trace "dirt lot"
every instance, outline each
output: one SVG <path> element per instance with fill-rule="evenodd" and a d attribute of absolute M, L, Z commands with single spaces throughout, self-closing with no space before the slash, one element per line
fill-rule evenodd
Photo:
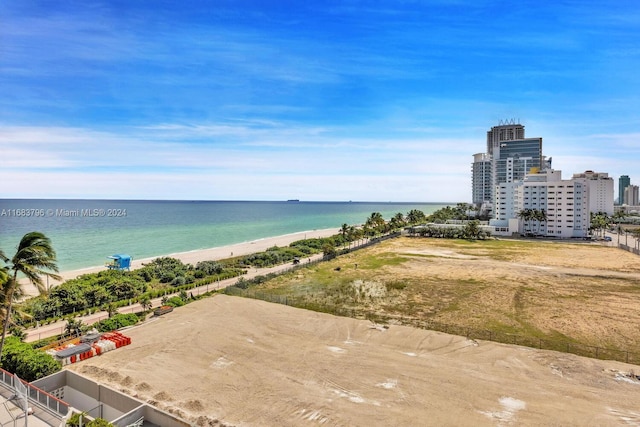
<path fill-rule="evenodd" d="M 273 426 L 323 425 L 338 426 L 491 426 L 522 425 L 553 426 L 600 426 L 637 425 L 640 421 L 640 382 L 624 376 L 635 366 L 583 358 L 577 356 L 480 341 L 402 326 L 376 328 L 368 321 L 337 317 L 254 300 L 219 295 L 184 307 L 126 333 L 134 339 L 132 345 L 80 363 L 70 368 L 202 425 Z"/>
<path fill-rule="evenodd" d="M 588 345 L 629 350 L 640 354 L 637 326 L 640 322 L 640 257 L 618 249 L 594 244 L 578 244 L 536 241 L 501 241 L 479 242 L 415 238 L 402 238 L 388 241 L 363 251 L 358 251 L 293 275 L 279 278 L 256 288 L 257 290 L 292 295 L 309 303 L 348 306 L 407 324 L 426 320 L 504 333 L 531 336 L 546 339 L 565 339 Z"/>
<path fill-rule="evenodd" d="M 345 426 L 484 426 L 531 425 L 550 426 L 611 426 L 640 424 L 640 381 L 627 375 L 633 370 L 640 374 L 640 366 L 488 342 L 393 324 L 386 328 L 369 321 L 338 317 L 254 300 L 220 295 L 182 307 L 167 315 L 126 332 L 134 339 L 132 345 L 69 367 L 201 425 L 270 426 L 328 425 Z M 402 290 L 379 288 L 399 296 L 421 283 L 449 282 L 447 293 L 428 291 L 420 297 L 425 300 L 449 293 L 452 305 L 441 305 L 435 313 L 452 321 L 473 315 L 480 324 L 486 316 L 519 325 L 525 317 L 531 329 L 564 330 L 589 336 L 610 329 L 627 340 L 637 334 L 640 304 L 628 297 L 638 290 L 639 258 L 611 248 L 548 244 L 545 250 L 521 244 L 495 250 L 485 245 L 437 243 L 402 238 L 331 262 L 342 266 L 338 272 L 330 262 L 315 273 L 362 281 L 353 286 L 366 287 L 374 271 L 380 281 L 391 275 L 396 281 L 406 276 L 409 285 Z M 456 297 L 462 283 L 472 287 L 469 298 Z M 297 274 L 297 281 L 309 281 L 311 272 Z M 491 307 L 504 307 L 495 317 Z M 365 300 L 380 305 L 375 296 Z M 359 266 L 352 265 L 358 255 Z"/>

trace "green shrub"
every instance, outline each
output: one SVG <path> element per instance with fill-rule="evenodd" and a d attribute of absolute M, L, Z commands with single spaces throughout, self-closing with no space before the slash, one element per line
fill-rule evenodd
<path fill-rule="evenodd" d="M 173 281 L 176 277 L 176 275 L 172 272 L 166 272 L 162 274 L 159 279 L 161 283 L 169 283 Z"/>
<path fill-rule="evenodd" d="M 224 267 L 221 263 L 214 261 L 203 261 L 197 263 L 196 268 L 196 277 L 200 278 L 207 276 L 218 274 L 222 273 L 224 271 Z M 202 276 L 198 277 L 197 272 L 203 274 Z"/>
<path fill-rule="evenodd" d="M 88 427 L 113 427 L 114 425 L 106 420 L 102 418 L 97 418 L 93 420 L 87 422 L 86 413 L 75 413 L 67 420 L 66 425 L 70 427 L 80 427 L 80 418 L 82 415 L 82 425 Z"/>
<path fill-rule="evenodd" d="M 127 314 L 117 314 L 109 318 L 96 323 L 94 326 L 101 332 L 107 332 L 122 328 L 128 326 L 134 325 L 139 322 L 139 317 L 133 313 Z"/>
<path fill-rule="evenodd" d="M 184 276 L 177 276 L 171 281 L 171 285 L 176 286 L 176 287 L 179 286 L 185 285 L 186 280 Z"/>
<path fill-rule="evenodd" d="M 114 426 L 113 424 L 102 418 L 95 418 L 97 419 L 91 421 L 85 426 L 89 427 L 110 427 Z"/>
<path fill-rule="evenodd" d="M 16 374 L 22 379 L 29 382 L 36 380 L 59 371 L 61 368 L 60 364 L 50 355 L 42 351 L 33 348 L 30 344 L 24 343 L 14 337 L 7 337 L 3 348 L 2 359 L 2 368 Z"/>
<path fill-rule="evenodd" d="M 185 302 L 181 297 L 175 296 L 170 298 L 166 301 L 166 305 L 169 305 L 175 307 L 179 307 L 185 305 Z"/>

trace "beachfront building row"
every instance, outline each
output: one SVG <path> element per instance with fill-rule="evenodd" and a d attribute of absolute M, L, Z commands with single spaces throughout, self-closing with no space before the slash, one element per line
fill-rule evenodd
<path fill-rule="evenodd" d="M 637 185 L 632 185 L 630 177 L 627 175 L 620 175 L 618 182 L 618 195 L 616 211 L 628 214 L 636 214 L 640 213 L 640 187 Z"/>
<path fill-rule="evenodd" d="M 494 217 L 489 223 L 495 228 L 494 235 L 511 235 L 518 234 L 565 238 L 583 238 L 589 236 L 590 214 L 601 212 L 613 215 L 614 182 L 607 174 L 590 171 L 573 175 L 571 179 L 562 179 L 561 172 L 550 168 L 534 169 L 521 180 L 501 183 L 496 187 L 494 203 Z"/>
<path fill-rule="evenodd" d="M 520 233 L 559 237 L 588 237 L 591 213 L 614 214 L 614 183 L 607 173 L 588 171 L 576 174 L 570 179 L 562 180 L 561 172 L 552 170 L 552 159 L 542 155 L 542 138 L 526 138 L 524 125 L 512 120 L 502 121 L 487 132 L 487 152 L 473 155 L 472 171 L 472 200 L 482 213 L 488 212 L 497 235 L 509 235 Z M 624 192 L 633 192 L 626 180 Z"/>

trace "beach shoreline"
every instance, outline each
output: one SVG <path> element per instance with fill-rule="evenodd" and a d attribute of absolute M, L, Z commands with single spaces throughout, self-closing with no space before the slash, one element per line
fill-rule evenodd
<path fill-rule="evenodd" d="M 168 257 L 177 259 L 186 264 L 196 264 L 201 261 L 218 260 L 261 252 L 273 246 L 285 247 L 298 240 L 329 237 L 340 233 L 336 227 L 327 229 L 311 230 L 264 238 L 223 246 L 168 254 L 145 258 L 131 261 L 131 270 L 139 269 L 149 262 L 157 258 Z M 60 272 L 61 281 L 50 279 L 44 282 L 50 287 L 54 287 L 64 282 L 78 277 L 85 274 L 89 274 L 107 270 L 106 266 L 102 265 Z M 34 296 L 38 294 L 36 287 L 25 281 L 22 286 L 27 296 Z"/>

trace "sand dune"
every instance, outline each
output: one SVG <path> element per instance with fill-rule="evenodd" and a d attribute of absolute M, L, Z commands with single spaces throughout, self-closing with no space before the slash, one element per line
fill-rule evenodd
<path fill-rule="evenodd" d="M 608 426 L 640 424 L 640 382 L 624 375 L 634 369 L 640 373 L 640 367 L 614 362 L 588 359 L 573 355 L 480 341 L 424 330 L 392 325 L 389 329 L 379 328 L 367 321 L 344 318 L 258 301 L 219 295 L 181 307 L 170 314 L 125 332 L 134 339 L 132 345 L 80 363 L 69 368 L 134 395 L 201 425 L 274 426 L 325 425 L 360 426 L 498 426 L 521 425 L 552 426 Z"/>

